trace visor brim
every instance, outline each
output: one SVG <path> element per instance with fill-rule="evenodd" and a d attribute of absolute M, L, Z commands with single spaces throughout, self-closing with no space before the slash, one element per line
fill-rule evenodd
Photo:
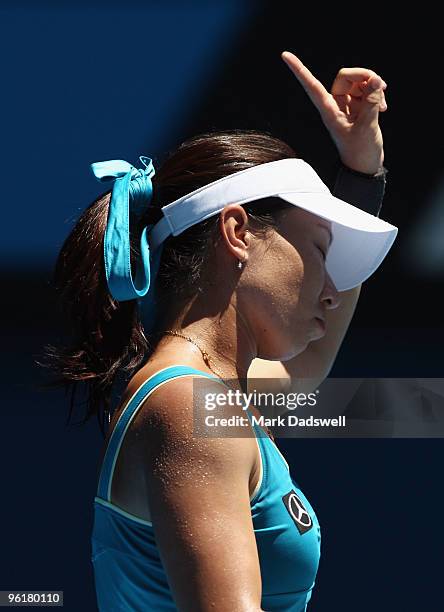
<path fill-rule="evenodd" d="M 345 291 L 359 285 L 370 277 L 381 264 L 391 247 L 397 235 L 398 228 L 385 221 L 366 212 L 328 193 L 302 193 L 278 193 L 277 197 L 331 222 L 331 228 L 333 239 L 326 258 L 326 268 L 338 291 Z"/>

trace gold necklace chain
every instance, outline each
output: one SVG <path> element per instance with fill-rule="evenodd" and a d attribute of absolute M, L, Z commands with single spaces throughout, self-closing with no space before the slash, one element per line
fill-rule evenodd
<path fill-rule="evenodd" d="M 191 342 L 198 348 L 202 355 L 203 359 L 206 364 L 218 378 L 226 380 L 223 375 L 215 370 L 212 366 L 210 362 L 210 357 L 208 353 L 204 350 L 191 338 L 174 330 L 164 330 L 158 334 L 162 333 L 179 337 L 183 338 Z M 274 442 L 274 436 L 265 424 L 264 428 L 269 436 Z M 225 383 L 233 390 L 238 391 L 238 389 L 229 383 Z"/>
<path fill-rule="evenodd" d="M 222 374 L 214 369 L 210 362 L 210 358 L 209 354 L 198 345 L 193 339 L 178 332 L 174 330 L 166 330 L 159 333 L 165 333 L 165 334 L 177 336 L 185 339 L 191 342 L 198 348 L 202 355 L 203 359 L 205 363 L 213 372 L 218 377 L 224 380 L 226 380 Z M 229 383 L 225 383 L 231 388 L 236 391 L 238 391 L 238 389 Z"/>

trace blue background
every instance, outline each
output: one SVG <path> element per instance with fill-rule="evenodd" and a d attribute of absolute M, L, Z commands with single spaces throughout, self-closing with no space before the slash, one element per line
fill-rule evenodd
<path fill-rule="evenodd" d="M 136 162 L 140 153 L 159 161 L 184 138 L 208 129 L 253 128 L 270 130 L 291 144 L 332 188 L 337 162 L 336 150 L 313 105 L 280 57 L 282 50 L 294 51 L 328 89 L 342 66 L 368 66 L 387 80 L 388 111 L 381 116 L 389 176 L 382 217 L 400 228 L 398 240 L 380 270 L 363 287 L 358 307 L 331 376 L 443 377 L 443 329 L 439 294 L 444 276 L 442 137 L 439 116 L 440 85 L 439 22 L 432 13 L 403 10 L 402 22 L 390 22 L 380 6 L 363 11 L 333 6 L 330 14 L 317 7 L 311 12 L 297 3 L 235 2 L 134 2 L 6 3 L 0 4 L 0 49 L 2 60 L 2 236 L 0 254 L 4 309 L 2 332 L 3 389 L 0 467 L 2 483 L 0 589 L 64 589 L 66 611 L 95 610 L 89 543 L 97 464 L 103 438 L 94 419 L 84 427 L 65 427 L 68 405 L 62 393 L 40 391 L 41 373 L 34 362 L 43 345 L 58 338 L 55 298 L 49 281 L 57 252 L 80 212 L 103 190 L 89 170 L 90 162 L 115 158 Z M 318 514 L 324 536 L 321 564 L 310 607 L 314 611 L 441 610 L 442 535 L 442 440 L 281 440 L 277 441 L 287 457 L 293 473 Z"/>

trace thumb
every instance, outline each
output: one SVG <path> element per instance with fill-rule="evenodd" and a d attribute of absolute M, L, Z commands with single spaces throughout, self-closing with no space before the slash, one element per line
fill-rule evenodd
<path fill-rule="evenodd" d="M 383 82 L 378 76 L 372 76 L 361 89 L 362 91 L 361 107 L 359 115 L 359 122 L 369 126 L 375 127 L 378 125 L 379 113 L 381 104 L 384 103 Z"/>

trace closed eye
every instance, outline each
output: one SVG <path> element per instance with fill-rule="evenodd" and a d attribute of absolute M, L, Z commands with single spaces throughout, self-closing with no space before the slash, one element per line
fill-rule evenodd
<path fill-rule="evenodd" d="M 317 245 L 316 245 L 318 249 L 321 253 L 323 257 L 323 260 L 326 261 L 326 254 L 322 248 L 321 248 Z"/>

